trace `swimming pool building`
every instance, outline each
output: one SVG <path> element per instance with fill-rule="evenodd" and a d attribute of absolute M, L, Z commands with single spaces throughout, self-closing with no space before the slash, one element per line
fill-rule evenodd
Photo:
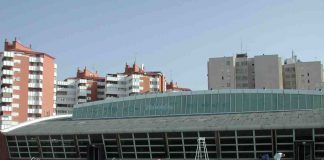
<path fill-rule="evenodd" d="M 198 137 L 205 137 L 208 153 L 210 159 L 258 159 L 260 155 L 269 154 L 271 158 L 276 152 L 282 152 L 286 154 L 285 159 L 311 160 L 324 158 L 324 93 L 320 91 L 251 89 L 243 90 L 233 89 L 235 90 L 216 90 L 140 95 L 130 97 L 111 99 L 76 105 L 71 116 L 60 116 L 41 119 L 21 124 L 15 127 L 3 130 L 0 137 L 0 158 L 4 159 L 19 160 L 35 157 L 42 159 L 78 159 L 82 160 L 93 159 L 194 159 L 195 155 Z"/>

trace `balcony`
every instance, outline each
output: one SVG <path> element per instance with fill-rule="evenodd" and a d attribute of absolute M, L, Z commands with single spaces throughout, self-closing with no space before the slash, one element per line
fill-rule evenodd
<path fill-rule="evenodd" d="M 78 103 L 86 103 L 88 101 L 85 99 L 78 99 Z"/>
<path fill-rule="evenodd" d="M 13 75 L 15 73 L 11 70 L 8 70 L 4 69 L 3 71 L 2 69 L 2 74 L 5 75 Z"/>
<path fill-rule="evenodd" d="M 28 113 L 33 114 L 41 114 L 42 113 L 42 109 L 28 109 Z"/>
<path fill-rule="evenodd" d="M 44 61 L 42 57 L 30 57 L 29 60 L 29 62 L 37 62 L 40 63 L 38 62 L 43 63 L 43 61 Z"/>
<path fill-rule="evenodd" d="M 28 100 L 28 105 L 42 105 L 42 101 L 40 100 Z"/>
<path fill-rule="evenodd" d="M 32 71 L 43 71 L 43 66 L 29 66 L 29 70 Z"/>
<path fill-rule="evenodd" d="M 1 98 L 1 102 L 6 102 L 10 103 L 14 101 L 13 100 L 12 98 Z"/>
<path fill-rule="evenodd" d="M 1 91 L 3 93 L 13 93 L 13 89 L 11 88 L 2 88 Z"/>
<path fill-rule="evenodd" d="M 12 106 L 1 106 L 0 109 L 0 111 L 12 111 Z"/>
<path fill-rule="evenodd" d="M 80 79 L 79 78 L 78 83 L 87 83 L 87 80 L 85 79 Z"/>
<path fill-rule="evenodd" d="M 39 74 L 29 74 L 29 79 L 43 79 L 43 75 Z"/>
<path fill-rule="evenodd" d="M 43 92 L 28 92 L 28 96 L 39 97 L 39 96 L 43 96 L 42 93 Z"/>
<path fill-rule="evenodd" d="M 81 90 L 86 90 L 88 88 L 85 86 L 79 86 L 78 88 Z"/>
<path fill-rule="evenodd" d="M 9 57 L 13 58 L 14 56 L 14 52 L 10 52 L 4 51 L 4 55 L 3 53 L 4 57 Z"/>
<path fill-rule="evenodd" d="M 3 60 L 3 66 L 14 66 L 14 62 L 12 61 L 5 60 L 4 62 Z"/>
<path fill-rule="evenodd" d="M 4 78 L 3 80 L 2 78 L 2 84 L 13 84 L 13 79 L 8 78 Z"/>
<path fill-rule="evenodd" d="M 0 119 L 2 121 L 11 121 L 12 120 L 12 116 L 1 116 Z"/>
<path fill-rule="evenodd" d="M 41 83 L 28 83 L 28 87 L 31 88 L 43 88 L 43 84 Z"/>
<path fill-rule="evenodd" d="M 86 91 L 82 90 L 84 91 L 79 91 L 78 96 L 87 96 L 87 91 Z"/>

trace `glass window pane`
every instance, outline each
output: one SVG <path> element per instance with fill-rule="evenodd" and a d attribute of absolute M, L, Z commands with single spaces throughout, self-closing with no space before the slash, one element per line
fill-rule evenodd
<path fill-rule="evenodd" d="M 241 93 L 237 94 L 235 94 L 236 103 L 235 101 L 236 105 L 236 112 L 242 112 L 243 110 L 243 94 Z"/>
<path fill-rule="evenodd" d="M 258 111 L 264 111 L 264 93 L 259 93 L 257 94 L 258 98 L 257 103 L 258 107 Z"/>
<path fill-rule="evenodd" d="M 212 100 L 211 109 L 211 113 L 215 113 L 219 112 L 218 101 L 218 94 L 212 94 Z"/>

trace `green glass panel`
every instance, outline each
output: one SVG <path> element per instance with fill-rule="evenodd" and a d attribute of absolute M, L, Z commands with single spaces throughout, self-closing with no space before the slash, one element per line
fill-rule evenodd
<path fill-rule="evenodd" d="M 183 97 L 181 98 L 182 104 L 182 112 L 183 114 L 187 114 L 188 110 L 187 99 L 186 101 L 187 96 L 184 95 L 180 97 Z"/>
<path fill-rule="evenodd" d="M 125 112 L 122 114 L 126 115 L 125 114 L 129 117 L 132 116 L 136 116 L 137 113 L 136 112 L 134 104 L 136 100 L 127 100 L 125 104 L 124 102 L 124 108 L 123 112 Z"/>
<path fill-rule="evenodd" d="M 117 108 L 117 117 L 122 117 L 123 107 L 123 102 L 116 102 Z M 132 114 L 130 115 L 133 115 L 133 111 Z"/>
<path fill-rule="evenodd" d="M 268 111 L 272 109 L 272 94 L 270 93 L 268 93 L 264 95 L 265 97 L 265 111 Z"/>
<path fill-rule="evenodd" d="M 284 108 L 282 109 L 287 110 L 288 110 L 292 107 L 289 106 L 291 105 L 290 102 L 290 98 L 291 94 L 284 94 Z"/>
<path fill-rule="evenodd" d="M 202 95 L 196 95 L 197 97 L 197 103 L 198 109 L 198 113 L 205 113 L 206 107 L 205 103 L 204 94 L 200 94 Z"/>
<path fill-rule="evenodd" d="M 298 95 L 299 99 L 298 97 L 299 101 L 299 109 L 306 109 L 306 96 L 304 94 L 300 94 Z"/>
<path fill-rule="evenodd" d="M 162 110 L 161 106 L 159 106 L 157 101 L 157 97 L 153 97 L 155 98 L 151 98 L 150 103 L 150 115 L 161 115 L 161 110 Z"/>
<path fill-rule="evenodd" d="M 128 110 L 130 101 L 128 100 L 126 101 L 121 102 L 118 104 L 123 104 L 120 106 L 123 106 L 122 111 L 122 116 L 125 117 L 132 116 L 131 114 L 130 116 Z"/>
<path fill-rule="evenodd" d="M 226 101 L 225 98 L 225 94 L 219 94 L 219 111 L 220 113 L 225 112 L 226 112 L 226 103 L 225 105 Z"/>
<path fill-rule="evenodd" d="M 236 104 L 236 98 L 235 94 L 227 94 L 227 95 L 230 99 L 230 112 L 236 112 L 236 107 L 235 109 L 236 105 L 235 102 Z"/>
<path fill-rule="evenodd" d="M 188 108 L 187 112 L 188 114 L 192 114 L 194 111 L 193 112 L 193 107 L 192 96 L 190 95 L 185 96 L 187 97 L 186 99 L 187 101 L 187 105 L 188 107 L 187 110 Z"/>
<path fill-rule="evenodd" d="M 218 96 L 220 95 L 216 94 L 212 94 L 211 110 L 211 113 L 215 113 L 219 112 L 219 106 L 218 108 L 219 105 L 218 100 Z"/>
<path fill-rule="evenodd" d="M 312 109 L 313 107 L 313 95 L 307 95 L 307 109 Z"/>
<path fill-rule="evenodd" d="M 298 109 L 298 94 L 291 94 L 291 109 Z"/>
<path fill-rule="evenodd" d="M 135 110 L 135 116 L 141 116 L 141 109 L 140 104 L 140 100 L 137 99 L 133 101 L 133 103 Z"/>
<path fill-rule="evenodd" d="M 313 103 L 314 108 L 320 108 L 321 106 L 321 96 L 319 95 L 315 95 L 313 96 L 314 100 L 314 105 Z"/>
<path fill-rule="evenodd" d="M 252 93 L 248 94 L 250 95 L 250 105 L 249 109 L 250 107 L 249 111 L 257 111 L 258 109 L 257 110 L 258 106 L 258 94 L 256 93 Z"/>
<path fill-rule="evenodd" d="M 244 112 L 249 111 L 249 109 L 250 103 L 249 105 L 250 101 L 250 97 L 248 93 L 244 93 L 243 95 L 243 99 L 242 110 Z"/>
<path fill-rule="evenodd" d="M 206 94 L 205 97 L 205 113 L 211 113 L 211 95 L 210 94 Z"/>
<path fill-rule="evenodd" d="M 193 114 L 198 112 L 198 107 L 197 109 L 198 105 L 197 107 L 198 98 L 197 95 L 192 95 L 192 99 L 191 110 L 192 112 L 191 113 Z"/>
<path fill-rule="evenodd" d="M 225 94 L 225 112 L 230 112 L 231 111 L 231 107 L 230 104 L 231 106 L 231 101 L 230 94 Z"/>
<path fill-rule="evenodd" d="M 282 93 L 279 93 L 278 96 L 278 110 L 283 110 L 284 108 L 284 97 Z"/>
<path fill-rule="evenodd" d="M 243 112 L 243 94 L 241 93 L 237 93 L 239 94 L 235 94 L 235 100 L 236 112 Z"/>
<path fill-rule="evenodd" d="M 264 98 L 264 93 L 258 93 L 257 96 L 258 97 L 257 102 L 257 107 L 258 105 L 257 111 L 264 111 L 265 106 L 264 103 L 265 103 Z"/>
<path fill-rule="evenodd" d="M 175 103 L 174 105 L 175 101 L 175 97 L 174 96 L 170 96 L 172 97 L 169 97 L 169 107 L 164 110 L 166 110 L 166 114 L 164 115 L 174 115 L 176 108 Z"/>
<path fill-rule="evenodd" d="M 111 105 L 112 109 L 112 117 L 116 117 L 117 115 L 117 104 L 118 103 L 114 102 L 111 104 L 112 106 Z"/>
<path fill-rule="evenodd" d="M 145 100 L 144 99 L 140 99 L 139 102 L 139 103 L 141 110 L 141 114 L 139 115 L 144 116 L 145 116 Z"/>
<path fill-rule="evenodd" d="M 104 107 L 103 112 L 103 117 L 108 117 L 108 108 L 107 104 L 103 104 L 103 109 Z"/>
<path fill-rule="evenodd" d="M 174 102 L 175 106 L 175 114 L 181 114 L 181 96 L 176 96 L 175 99 L 175 104 Z"/>

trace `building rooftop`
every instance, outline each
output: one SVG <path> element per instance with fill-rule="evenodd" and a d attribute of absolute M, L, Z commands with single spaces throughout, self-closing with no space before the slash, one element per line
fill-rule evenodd
<path fill-rule="evenodd" d="M 21 124 L 14 129 L 9 129 L 2 131 L 5 135 L 50 135 L 79 134 L 115 133 L 163 132 L 190 131 L 224 130 L 271 129 L 302 128 L 324 128 L 324 109 L 315 109 L 313 110 L 308 110 L 273 112 L 257 112 L 251 113 L 229 114 L 210 115 L 188 116 L 158 117 L 137 118 L 115 119 L 78 120 L 72 120 L 71 117 L 63 117 L 48 119 L 44 121 L 40 120 L 34 123 L 27 125 Z"/>

